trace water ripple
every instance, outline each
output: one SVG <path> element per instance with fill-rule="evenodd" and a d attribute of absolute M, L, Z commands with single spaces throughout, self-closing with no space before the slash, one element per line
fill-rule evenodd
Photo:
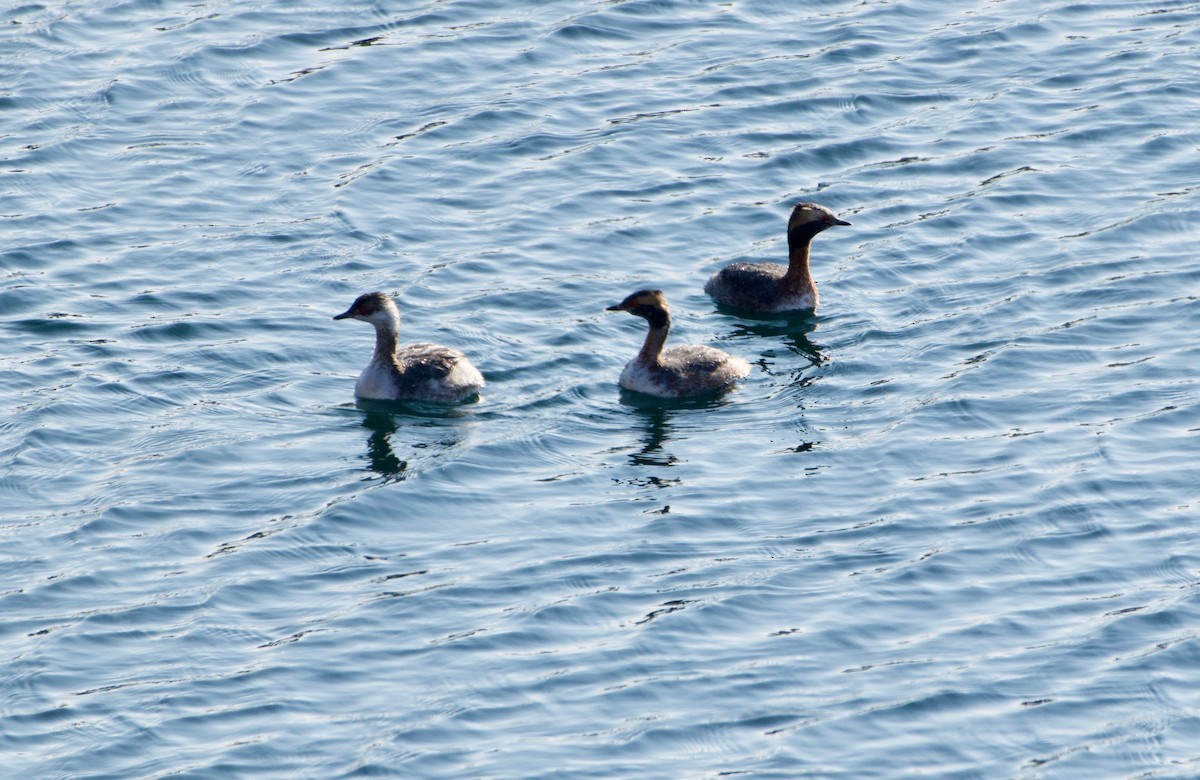
<path fill-rule="evenodd" d="M 823 7 L 572 2 L 501 10 L 479 3 L 262 8 L 216 0 L 174 10 L 143 2 L 61 9 L 32 4 L 0 12 L 7 35 L 0 308 L 10 337 L 0 426 L 3 649 L 11 775 L 579 775 L 1179 774 L 1196 765 L 1189 702 L 1197 561 L 1193 536 L 1197 266 L 1193 249 L 1197 7 L 1191 2 L 908 6 L 838 2 Z M 406 339 L 454 344 L 470 354 L 489 382 L 480 402 L 452 409 L 354 402 L 353 380 L 371 353 L 370 333 L 328 319 L 373 288 L 398 294 Z M 667 404 L 619 391 L 615 378 L 642 341 L 640 323 L 606 317 L 603 307 L 646 285 L 663 288 L 673 304 L 673 342 L 714 344 L 750 360 L 752 375 L 722 399 Z M 715 269 L 738 260 L 785 262 L 789 206 L 817 199 L 855 222 L 812 245 L 823 308 L 811 316 L 750 318 L 715 308 L 700 288 Z"/>

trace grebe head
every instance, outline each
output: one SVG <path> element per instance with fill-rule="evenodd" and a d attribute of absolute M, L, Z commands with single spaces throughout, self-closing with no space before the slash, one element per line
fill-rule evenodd
<path fill-rule="evenodd" d="M 334 321 L 349 318 L 361 320 L 377 326 L 385 326 L 396 322 L 399 318 L 399 312 L 392 298 L 385 293 L 376 291 L 360 295 L 346 311 L 333 317 Z"/>
<path fill-rule="evenodd" d="M 838 218 L 827 208 L 816 203 L 801 202 L 794 207 L 788 222 L 788 234 L 799 230 L 813 235 L 833 226 L 850 226 L 850 222 Z"/>
<path fill-rule="evenodd" d="M 654 289 L 644 289 L 633 293 L 626 297 L 621 303 L 607 307 L 607 311 L 627 311 L 632 314 L 647 319 L 652 327 L 661 327 L 669 322 L 670 312 L 669 306 L 662 291 Z"/>

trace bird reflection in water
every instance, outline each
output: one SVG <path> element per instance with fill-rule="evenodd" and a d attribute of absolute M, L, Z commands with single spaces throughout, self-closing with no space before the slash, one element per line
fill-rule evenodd
<path fill-rule="evenodd" d="M 386 482 L 394 482 L 403 480 L 408 466 L 407 462 L 396 456 L 391 444 L 391 438 L 398 428 L 394 414 L 376 409 L 366 409 L 362 425 L 370 431 L 367 441 L 367 454 L 371 470 L 383 477 Z"/>
<path fill-rule="evenodd" d="M 370 470 L 380 475 L 387 482 L 397 482 L 405 479 L 426 460 L 431 460 L 454 450 L 463 440 L 462 422 L 468 413 L 459 407 L 447 407 L 437 404 L 404 403 L 356 398 L 355 408 L 363 414 L 362 425 L 370 432 L 367 441 L 367 457 Z M 393 438 L 402 428 L 405 448 L 412 453 L 410 459 L 403 459 L 396 455 L 397 444 Z"/>
<path fill-rule="evenodd" d="M 668 411 L 661 408 L 638 409 L 638 421 L 642 430 L 642 448 L 630 455 L 631 464 L 641 466 L 656 466 L 669 467 L 675 465 L 678 461 L 676 457 L 663 449 L 663 444 L 667 440 L 671 430 Z"/>
<path fill-rule="evenodd" d="M 633 399 L 634 410 L 634 416 L 641 433 L 641 447 L 628 455 L 631 465 L 639 468 L 635 476 L 617 481 L 636 486 L 658 488 L 682 485 L 681 479 L 644 471 L 639 467 L 672 467 L 679 462 L 677 457 L 664 449 L 664 444 L 669 440 L 672 429 L 671 420 L 671 410 L 651 405 L 636 405 L 637 401 L 645 400 L 641 398 Z M 629 401 L 623 392 L 622 402 Z"/>
<path fill-rule="evenodd" d="M 809 334 L 817 329 L 817 320 L 808 313 L 785 316 L 776 315 L 771 319 L 742 320 L 725 338 L 731 341 L 744 341 L 750 338 L 782 344 L 786 348 L 808 362 L 800 369 L 791 371 L 797 379 L 802 371 L 824 364 L 828 359 L 823 352 L 823 347 L 810 340 Z M 769 374 L 776 374 L 770 354 L 765 354 L 759 361 L 750 360 L 759 365 Z"/>
<path fill-rule="evenodd" d="M 802 437 L 798 444 L 784 447 L 780 452 L 807 453 L 821 444 L 809 438 L 812 432 L 803 421 L 806 391 L 819 376 L 809 372 L 829 361 L 823 346 L 810 340 L 810 335 L 818 328 L 818 321 L 810 311 L 792 314 L 764 315 L 741 320 L 724 338 L 728 341 L 762 341 L 777 345 L 761 353 L 758 359 L 751 359 L 751 363 L 771 376 L 788 377 L 790 392 L 797 399 L 795 416 L 788 421 L 797 428 Z M 799 357 L 803 361 L 797 364 L 787 351 Z M 815 472 L 815 468 L 805 468 L 806 472 Z"/>
<path fill-rule="evenodd" d="M 661 399 L 634 392 L 622 390 L 620 398 L 622 404 L 632 411 L 631 417 L 641 435 L 641 446 L 628 456 L 632 466 L 668 468 L 678 465 L 681 461 L 665 447 L 676 437 L 676 415 L 692 410 L 715 408 L 728 402 L 725 393 L 680 399 Z M 662 487 L 682 485 L 681 479 L 640 471 L 635 478 L 620 481 L 641 486 Z"/>

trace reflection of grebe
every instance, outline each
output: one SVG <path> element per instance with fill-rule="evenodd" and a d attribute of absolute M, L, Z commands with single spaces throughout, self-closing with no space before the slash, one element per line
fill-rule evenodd
<path fill-rule="evenodd" d="M 819 327 L 818 320 L 805 312 L 772 315 L 771 319 L 744 318 L 737 320 L 722 338 L 731 341 L 762 340 L 774 342 L 802 358 L 806 365 L 781 364 L 773 360 L 779 353 L 774 349 L 764 350 L 763 355 L 767 360 L 762 367 L 769 374 L 775 373 L 775 369 L 790 366 L 790 370 L 798 370 L 802 372 L 808 368 L 822 365 L 828 359 L 824 352 L 825 347 L 811 339 Z"/>
<path fill-rule="evenodd" d="M 607 308 L 611 311 L 627 311 L 648 321 L 649 330 L 642 348 L 636 357 L 625 366 L 619 381 L 623 388 L 660 397 L 681 397 L 719 390 L 748 375 L 750 368 L 748 362 L 713 347 L 693 345 L 663 349 L 670 327 L 670 309 L 661 290 L 641 290 L 630 295 L 619 304 Z"/>
<path fill-rule="evenodd" d="M 484 384 L 483 377 L 462 352 L 451 348 L 425 343 L 398 346 L 400 313 L 391 297 L 381 292 L 372 292 L 359 296 L 347 311 L 335 316 L 335 320 L 350 318 L 361 320 L 374 325 L 376 335 L 374 355 L 357 380 L 355 393 L 359 398 L 398 401 L 421 401 L 451 403 L 466 400 L 477 394 Z"/>
<path fill-rule="evenodd" d="M 371 470 L 377 473 L 387 481 L 398 481 L 404 479 L 408 464 L 396 455 L 391 444 L 391 437 L 398 429 L 395 416 L 389 413 L 367 409 L 362 425 L 371 432 L 367 442 L 367 452 Z M 360 407 L 371 402 L 360 402 Z"/>
<path fill-rule="evenodd" d="M 720 270 L 709 279 L 704 289 L 717 303 L 749 311 L 768 313 L 816 309 L 818 301 L 817 289 L 809 271 L 809 252 L 812 239 L 819 233 L 832 226 L 852 224 L 838 218 L 828 208 L 812 203 L 800 203 L 794 208 L 788 223 L 789 264 L 785 267 L 777 263 L 735 263 Z"/>

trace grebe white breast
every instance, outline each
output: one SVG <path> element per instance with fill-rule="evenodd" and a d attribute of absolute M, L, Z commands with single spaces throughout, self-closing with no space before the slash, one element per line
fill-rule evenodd
<path fill-rule="evenodd" d="M 787 235 L 790 261 L 786 267 L 777 263 L 735 263 L 720 270 L 709 279 L 704 290 L 719 304 L 754 312 L 773 313 L 815 309 L 818 303 L 817 289 L 809 269 L 809 254 L 811 241 L 819 233 L 833 226 L 847 226 L 852 223 L 838 218 L 826 207 L 813 203 L 800 203 L 795 206 L 789 219 Z"/>
<path fill-rule="evenodd" d="M 360 295 L 346 311 L 332 318 L 338 320 L 350 318 L 370 323 L 375 328 L 376 338 L 374 354 L 358 378 L 355 389 L 355 396 L 365 399 L 454 403 L 466 400 L 477 394 L 484 384 L 483 377 L 462 352 L 456 349 L 427 343 L 398 345 L 401 315 L 392 297 L 380 291 Z"/>
<path fill-rule="evenodd" d="M 626 297 L 621 303 L 606 308 L 610 311 L 627 311 L 648 321 L 649 329 L 643 346 L 636 357 L 628 362 L 621 374 L 619 384 L 626 389 L 665 398 L 676 398 L 716 391 L 728 387 L 737 380 L 750 374 L 749 362 L 713 347 L 692 345 L 663 349 L 670 327 L 670 309 L 662 292 L 658 290 L 641 290 Z"/>

